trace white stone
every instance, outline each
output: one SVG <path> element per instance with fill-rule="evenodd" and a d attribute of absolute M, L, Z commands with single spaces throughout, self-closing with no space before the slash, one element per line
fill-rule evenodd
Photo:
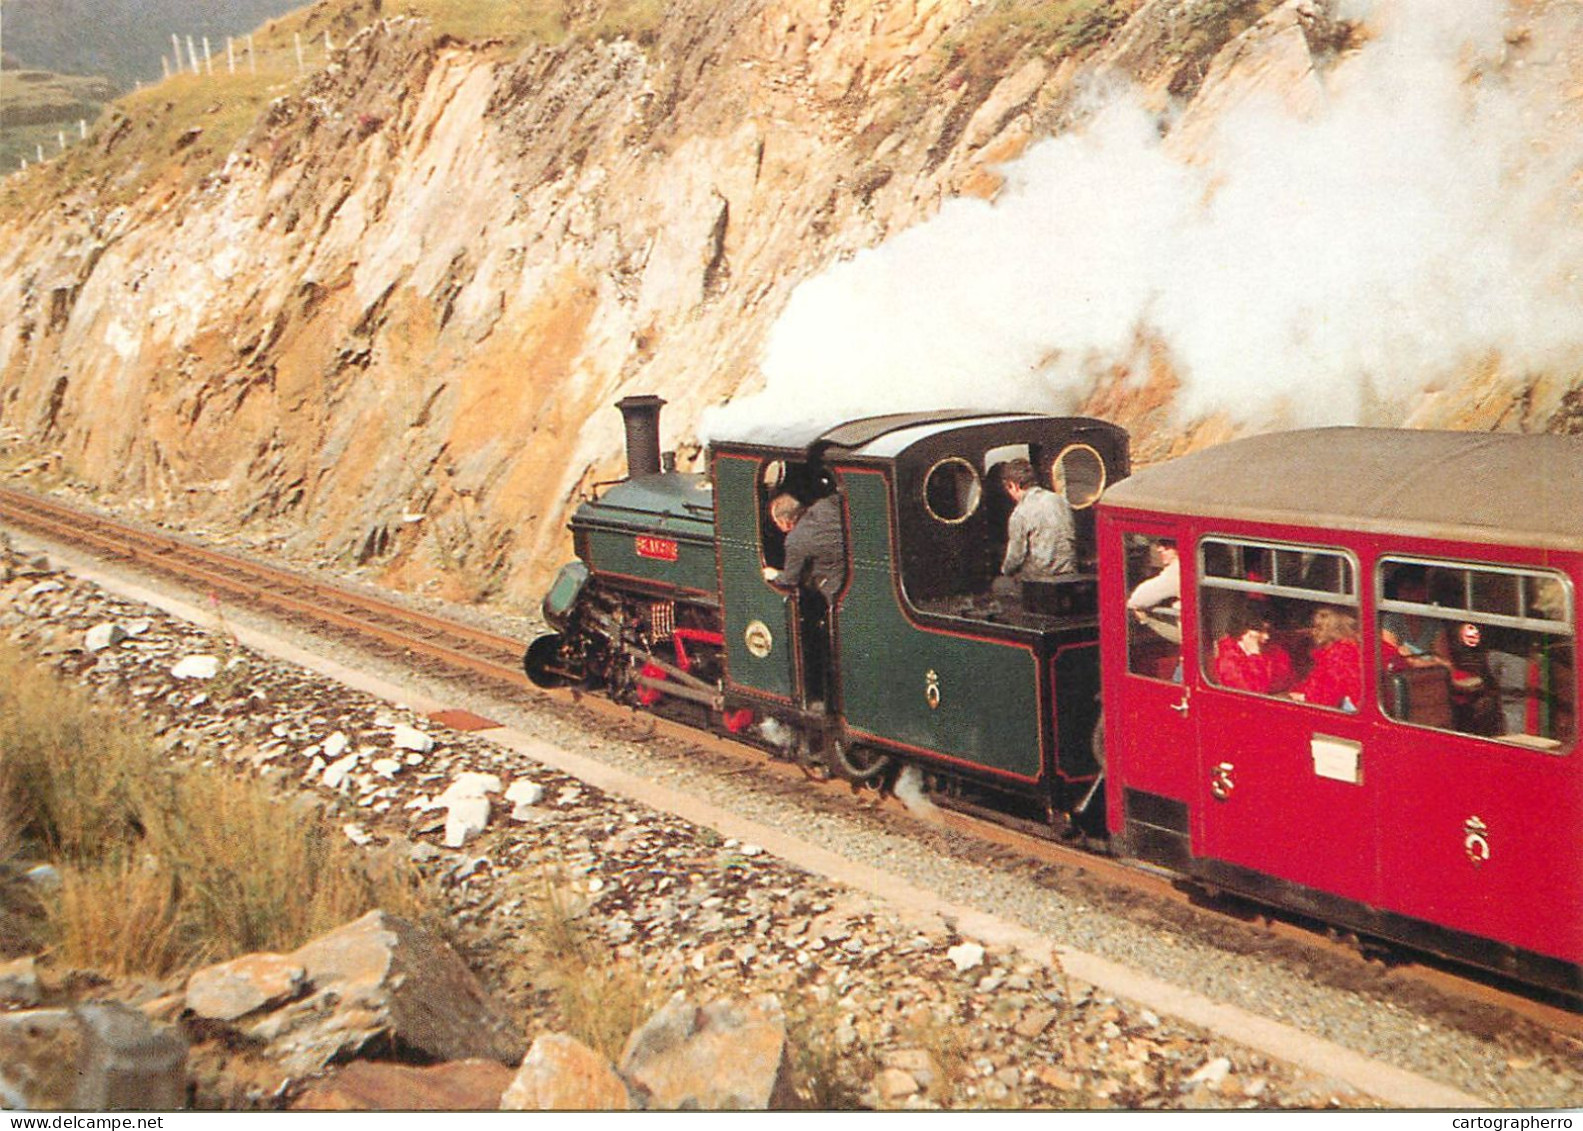
<path fill-rule="evenodd" d="M 372 761 L 371 768 L 375 774 L 387 779 L 394 778 L 402 767 L 402 763 L 399 759 L 383 758 Z"/>
<path fill-rule="evenodd" d="M 397 724 L 394 728 L 393 742 L 397 749 L 410 750 L 422 753 L 430 753 L 434 747 L 434 740 L 428 735 L 412 727 L 402 724 Z"/>
<path fill-rule="evenodd" d="M 220 662 L 218 658 L 210 655 L 192 655 L 184 658 L 171 669 L 171 675 L 178 679 L 194 679 L 203 680 L 212 679 L 218 673 Z"/>
<path fill-rule="evenodd" d="M 325 787 L 332 790 L 338 790 L 346 780 L 358 763 L 360 755 L 355 752 L 342 757 L 338 760 L 327 765 L 322 776 L 322 781 Z"/>
<path fill-rule="evenodd" d="M 519 805 L 534 805 L 542 801 L 545 792 L 542 786 L 528 779 L 516 779 L 506 790 L 504 795 L 506 800 Z"/>
<path fill-rule="evenodd" d="M 344 825 L 342 830 L 345 836 L 355 845 L 360 847 L 371 843 L 373 837 L 359 825 L 353 823 L 349 823 Z"/>
<path fill-rule="evenodd" d="M 349 740 L 344 732 L 337 731 L 322 742 L 324 756 L 331 760 L 339 759 L 349 746 Z"/>
<path fill-rule="evenodd" d="M 140 637 L 146 634 L 153 626 L 153 621 L 149 618 L 140 618 L 127 622 L 124 626 L 126 634 L 131 637 Z"/>
<path fill-rule="evenodd" d="M 473 771 L 467 771 L 457 775 L 446 790 L 437 799 L 440 804 L 451 804 L 457 800 L 470 798 L 485 797 L 489 794 L 502 792 L 502 782 L 498 775 L 484 773 Z"/>
<path fill-rule="evenodd" d="M 544 798 L 544 791 L 542 786 L 526 779 L 518 779 L 506 790 L 505 799 L 513 803 L 511 819 L 516 822 L 532 822 L 538 815 L 535 807 Z"/>
<path fill-rule="evenodd" d="M 50 580 L 37 583 L 24 592 L 24 597 L 29 598 L 63 590 L 63 585 L 57 581 Z"/>
<path fill-rule="evenodd" d="M 1212 1087 L 1218 1085 L 1225 1080 L 1232 1070 L 1232 1063 L 1227 1057 L 1218 1057 L 1207 1062 L 1192 1074 L 1188 1079 L 1189 1084 L 1203 1083 Z"/>
<path fill-rule="evenodd" d="M 985 954 L 984 946 L 974 943 L 963 943 L 948 949 L 947 956 L 953 963 L 959 972 L 964 972 L 972 969 L 982 964 Z"/>
<path fill-rule="evenodd" d="M 91 653 L 96 653 L 120 643 L 127 638 L 127 633 L 119 624 L 109 622 L 96 625 L 85 633 L 84 643 L 85 649 Z"/>
<path fill-rule="evenodd" d="M 450 848 L 460 848 L 487 827 L 491 803 L 485 795 L 458 798 L 449 804 L 444 834 L 444 845 Z"/>

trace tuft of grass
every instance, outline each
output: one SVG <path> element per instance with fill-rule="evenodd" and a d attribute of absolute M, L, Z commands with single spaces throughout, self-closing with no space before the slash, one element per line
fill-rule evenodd
<path fill-rule="evenodd" d="M 625 38 L 646 46 L 656 43 L 664 21 L 666 5 L 663 0 L 613 0 L 596 16 L 587 32 L 592 38 L 603 41 Z"/>
<path fill-rule="evenodd" d="M 536 967 L 534 983 L 550 994 L 564 1031 L 613 1062 L 618 1060 L 629 1035 L 664 1003 L 664 989 L 651 983 L 642 971 L 614 956 L 607 945 L 591 935 L 582 922 L 583 903 L 552 870 L 541 873 L 539 885 L 525 912 Z"/>
<path fill-rule="evenodd" d="M 260 950 L 288 950 L 375 907 L 426 919 L 416 874 L 407 866 L 388 864 L 376 876 L 358 851 L 310 808 L 284 803 L 260 783 L 197 767 L 176 767 L 160 756 L 151 737 L 10 651 L 0 652 L 0 815 L 10 813 L 14 856 L 30 853 L 50 859 L 63 876 L 59 892 L 43 898 L 44 927 L 59 959 L 108 972 L 162 975 L 203 962 Z"/>
<path fill-rule="evenodd" d="M 945 38 L 937 48 L 940 72 L 954 72 L 969 84 L 982 87 L 1002 77 L 1019 57 L 1036 54 L 1057 58 L 1084 49 L 1102 40 L 1110 31 L 1124 23 L 1138 3 L 1133 0 L 994 0 L 980 5 L 957 32 Z"/>
<path fill-rule="evenodd" d="M 173 876 L 150 861 L 119 860 L 62 868 L 60 888 L 45 910 L 54 944 L 54 957 L 68 966 L 92 969 L 116 977 L 139 973 L 164 974 L 181 966 L 192 954 L 182 937 L 178 900 Z"/>
<path fill-rule="evenodd" d="M 791 1088 L 799 1107 L 806 1110 L 857 1110 L 863 1108 L 865 1082 L 875 1074 L 873 1063 L 855 1064 L 853 1054 L 841 1049 L 836 1036 L 843 1019 L 840 1009 L 833 1004 L 806 996 L 785 1003 L 788 1047 L 790 1051 Z"/>

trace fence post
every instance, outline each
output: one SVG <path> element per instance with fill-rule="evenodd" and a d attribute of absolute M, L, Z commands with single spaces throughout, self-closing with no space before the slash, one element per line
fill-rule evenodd
<path fill-rule="evenodd" d="M 179 37 L 174 32 L 171 36 L 173 48 L 174 72 L 179 74 L 185 69 Z"/>
<path fill-rule="evenodd" d="M 196 75 L 201 75 L 201 70 L 192 36 L 188 35 L 186 39 L 188 54 L 192 71 Z"/>
<path fill-rule="evenodd" d="M 228 73 L 234 75 L 236 70 L 235 61 L 234 42 L 233 37 L 227 35 L 226 49 L 227 47 Z"/>
<path fill-rule="evenodd" d="M 209 40 L 207 36 L 202 37 L 206 73 L 211 76 L 213 75 L 213 66 Z"/>
<path fill-rule="evenodd" d="M 252 34 L 250 32 L 247 38 L 247 47 L 250 73 L 256 74 L 256 56 L 254 50 L 254 43 Z"/>
<path fill-rule="evenodd" d="M 296 56 L 299 74 L 305 70 L 302 44 L 300 33 L 294 33 Z"/>

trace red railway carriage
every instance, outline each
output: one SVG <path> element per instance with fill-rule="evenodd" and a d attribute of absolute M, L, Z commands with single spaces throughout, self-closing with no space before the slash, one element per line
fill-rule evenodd
<path fill-rule="evenodd" d="M 1120 852 L 1180 870 L 1204 883 L 1583 996 L 1583 752 L 1578 749 L 1577 591 L 1583 582 L 1583 439 L 1557 436 L 1420 432 L 1342 428 L 1266 435 L 1223 445 L 1141 472 L 1112 488 L 1097 509 L 1108 825 Z"/>

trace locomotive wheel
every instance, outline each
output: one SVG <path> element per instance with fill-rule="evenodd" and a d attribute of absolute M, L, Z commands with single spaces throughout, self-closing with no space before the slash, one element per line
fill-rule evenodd
<path fill-rule="evenodd" d="M 825 755 L 832 773 L 856 784 L 872 782 L 889 769 L 892 763 L 891 756 L 860 745 L 848 743 L 845 739 L 836 739 L 826 744 Z"/>

